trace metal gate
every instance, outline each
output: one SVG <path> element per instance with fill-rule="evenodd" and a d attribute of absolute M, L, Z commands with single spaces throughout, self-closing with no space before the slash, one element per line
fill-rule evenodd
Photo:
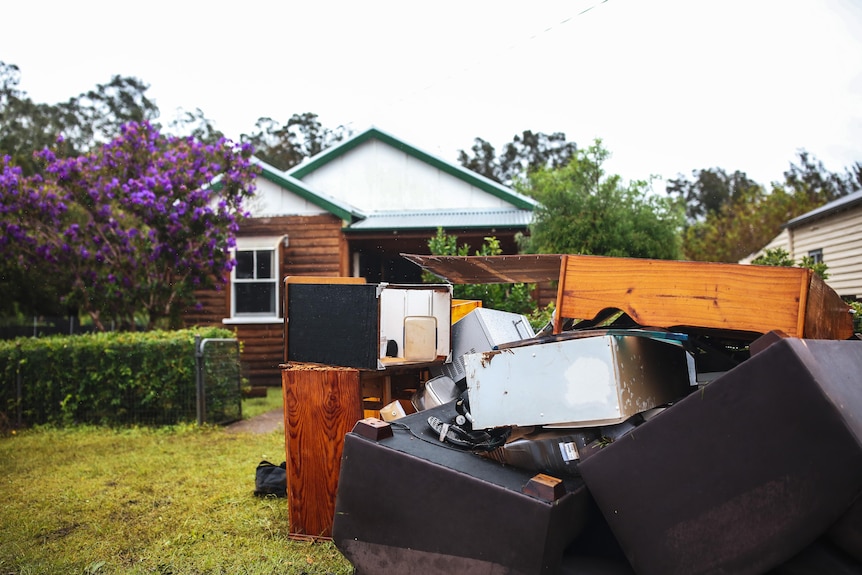
<path fill-rule="evenodd" d="M 242 381 L 239 342 L 234 338 L 200 338 L 198 335 L 195 339 L 197 424 L 224 424 L 242 419 L 241 392 Z"/>

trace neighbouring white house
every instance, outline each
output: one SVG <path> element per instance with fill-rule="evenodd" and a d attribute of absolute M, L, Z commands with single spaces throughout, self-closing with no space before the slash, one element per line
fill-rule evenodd
<path fill-rule="evenodd" d="M 793 219 L 784 224 L 783 230 L 760 251 L 748 257 L 739 263 L 749 263 L 768 249 L 783 248 L 794 261 L 798 261 L 804 256 L 809 256 L 816 262 L 824 262 L 828 267 L 827 271 L 829 276 L 826 282 L 839 296 L 849 300 L 862 300 L 862 190 L 840 198 Z"/>

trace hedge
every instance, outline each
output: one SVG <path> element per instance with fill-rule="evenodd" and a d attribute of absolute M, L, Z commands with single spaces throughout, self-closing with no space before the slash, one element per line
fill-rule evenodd
<path fill-rule="evenodd" d="M 113 424 L 170 424 L 194 420 L 196 416 L 196 394 L 195 335 L 204 338 L 232 338 L 234 333 L 222 328 L 200 328 L 175 331 L 119 332 L 17 339 L 0 342 L 0 412 L 10 423 L 21 419 L 28 425 L 49 423 L 64 425 L 80 423 Z"/>

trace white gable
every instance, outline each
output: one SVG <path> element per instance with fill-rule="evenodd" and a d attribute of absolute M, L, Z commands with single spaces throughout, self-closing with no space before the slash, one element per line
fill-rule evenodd
<path fill-rule="evenodd" d="M 246 209 L 250 212 L 252 217 L 269 217 L 295 215 L 315 215 L 327 213 L 325 210 L 294 193 L 268 180 L 262 176 L 258 176 L 255 181 L 256 188 L 253 198 L 245 202 Z"/>
<path fill-rule="evenodd" d="M 344 155 L 338 157 L 303 177 L 301 181 L 309 187 L 367 212 L 399 210 L 415 210 L 469 208 L 512 208 L 511 204 L 409 154 L 376 139 L 370 139 Z"/>

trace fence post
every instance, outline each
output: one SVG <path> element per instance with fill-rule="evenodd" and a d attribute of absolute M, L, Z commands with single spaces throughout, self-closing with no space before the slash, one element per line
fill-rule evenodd
<path fill-rule="evenodd" d="M 206 417 L 206 407 L 205 390 L 203 372 L 203 353 L 200 335 L 195 335 L 195 353 L 196 375 L 196 401 L 197 421 L 198 425 L 202 425 Z"/>
<path fill-rule="evenodd" d="M 16 345 L 16 355 L 15 359 L 16 363 L 16 424 L 19 427 L 23 426 L 23 387 L 21 369 L 21 345 L 19 341 Z"/>
<path fill-rule="evenodd" d="M 207 372 L 208 364 L 205 349 L 208 343 L 214 342 L 227 343 L 233 344 L 236 355 L 235 357 L 237 362 L 236 368 L 237 372 L 236 383 L 236 388 L 239 418 L 241 419 L 242 408 L 241 403 L 241 378 L 239 362 L 239 348 L 238 341 L 234 338 L 206 338 L 202 339 L 196 335 L 195 340 L 197 372 L 197 379 L 196 383 L 197 395 L 198 423 L 202 424 L 208 420 L 212 420 L 213 414 L 208 412 L 207 399 L 207 393 L 206 389 L 209 384 L 207 380 Z M 221 397 L 217 393 L 216 398 Z M 216 424 L 221 423 L 217 421 Z"/>
<path fill-rule="evenodd" d="M 15 410 L 15 423 L 18 427 L 22 427 L 24 424 L 24 390 L 21 381 L 21 368 L 19 366 L 15 374 L 15 405 L 17 406 Z"/>

